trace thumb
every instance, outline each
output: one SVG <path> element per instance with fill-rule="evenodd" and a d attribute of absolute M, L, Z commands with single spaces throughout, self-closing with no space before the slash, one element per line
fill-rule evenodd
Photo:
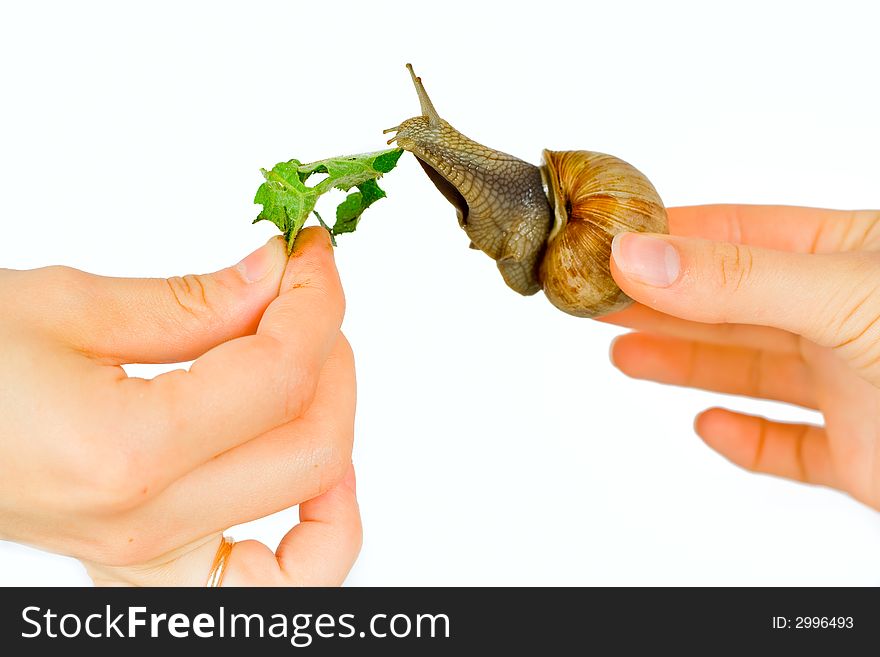
<path fill-rule="evenodd" d="M 857 252 L 815 255 L 778 251 L 737 244 L 671 236 L 622 233 L 615 237 L 612 246 L 611 272 L 621 289 L 636 301 L 668 314 L 695 321 L 711 323 L 742 323 L 770 326 L 793 332 L 826 347 L 854 346 L 855 341 L 880 345 L 880 260 L 875 255 Z"/>
<path fill-rule="evenodd" d="M 265 309 L 278 294 L 287 259 L 286 249 L 283 238 L 275 237 L 236 264 L 214 273 L 150 279 L 110 278 L 61 269 L 59 275 L 76 278 L 65 287 L 75 290 L 79 302 L 67 306 L 78 316 L 65 327 L 75 333 L 73 337 L 86 352 L 120 362 L 159 363 L 192 360 L 218 344 L 254 332 Z"/>

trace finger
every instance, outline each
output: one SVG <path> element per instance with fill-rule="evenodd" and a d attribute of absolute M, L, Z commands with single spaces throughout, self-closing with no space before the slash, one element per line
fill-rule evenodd
<path fill-rule="evenodd" d="M 302 230 L 287 266 L 280 294 L 266 310 L 255 335 L 238 338 L 214 348 L 195 362 L 189 371 L 179 370 L 161 375 L 152 380 L 126 379 L 120 383 L 125 387 L 127 425 L 137 427 L 137 435 L 130 438 L 127 450 L 146 442 L 137 456 L 147 462 L 142 465 L 164 474 L 167 483 L 217 455 L 302 415 L 311 403 L 321 370 L 336 341 L 344 310 L 344 300 L 328 234 L 323 228 Z"/>
<path fill-rule="evenodd" d="M 825 253 L 854 250 L 880 249 L 880 213 L 869 211 L 845 211 L 784 206 L 735 205 L 707 205 L 668 209 L 670 233 L 678 236 L 697 237 L 712 240 L 801 253 Z"/>
<path fill-rule="evenodd" d="M 349 463 L 342 479 L 321 495 L 299 505 L 300 522 L 284 536 L 275 554 L 259 541 L 250 540 L 234 543 L 227 559 L 222 582 L 225 587 L 250 586 L 337 586 L 342 583 L 356 560 L 362 541 L 362 530 L 353 465 Z M 132 566 L 108 566 L 93 562 L 83 561 L 90 575 L 98 586 L 205 586 L 221 542 L 221 533 L 213 532 L 188 543 L 184 548 L 177 547 L 147 561 L 132 561 Z"/>
<path fill-rule="evenodd" d="M 138 528 L 162 527 L 162 536 L 151 536 L 149 540 L 163 543 L 151 549 L 163 552 L 180 543 L 279 511 L 322 494 L 343 477 L 351 461 L 355 406 L 355 381 L 352 352 L 347 342 L 340 334 L 337 345 L 323 368 L 313 402 L 302 417 L 217 456 L 176 481 L 154 499 L 139 509 L 130 521 L 131 531 L 138 532 Z"/>
<path fill-rule="evenodd" d="M 362 544 L 362 526 L 356 494 L 356 480 L 353 465 L 350 465 L 345 477 L 334 487 L 320 496 L 301 504 L 299 509 L 300 521 L 282 540 L 276 554 L 281 570 L 292 584 L 300 586 L 336 586 L 342 583 L 356 560 Z"/>
<path fill-rule="evenodd" d="M 746 347 L 777 352 L 781 354 L 799 354 L 799 337 L 793 334 L 776 328 L 739 324 L 709 324 L 684 320 L 658 311 L 636 302 L 624 310 L 596 319 L 599 321 L 625 327 L 643 332 L 720 345 Z"/>
<path fill-rule="evenodd" d="M 622 233 L 613 240 L 611 272 L 621 288 L 634 299 L 659 311 L 688 320 L 711 323 L 741 323 L 775 327 L 801 335 L 822 346 L 845 349 L 840 354 L 872 383 L 880 383 L 880 259 L 869 253 L 807 255 L 776 251 L 728 243 L 667 236 Z"/>
<path fill-rule="evenodd" d="M 38 306 L 43 316 L 34 319 L 60 328 L 64 340 L 83 352 L 115 363 L 166 363 L 192 360 L 214 346 L 236 337 L 253 333 L 265 309 L 277 295 L 287 257 L 284 239 L 273 239 L 235 265 L 210 274 L 178 276 L 166 279 L 113 278 L 94 275 L 68 268 L 56 267 L 20 273 L 25 284 L 38 287 L 40 297 L 45 303 Z"/>
<path fill-rule="evenodd" d="M 741 414 L 714 407 L 697 416 L 695 427 L 698 434 L 710 447 L 732 462 L 748 470 L 779 476 L 807 483 L 838 487 L 826 434 L 823 428 L 810 425 L 778 423 L 760 417 Z"/>
<path fill-rule="evenodd" d="M 617 337 L 612 345 L 611 357 L 614 364 L 630 377 L 732 394 L 782 401 L 810 408 L 817 406 L 809 370 L 799 357 L 753 349 L 723 346 L 640 333 L 633 333 Z"/>
<path fill-rule="evenodd" d="M 275 555 L 263 543 L 248 541 L 234 544 L 223 582 L 224 587 L 249 586 L 338 586 L 343 582 L 359 553 L 362 540 L 362 531 L 353 466 L 349 466 L 345 478 L 321 496 L 300 505 L 300 521 L 282 540 Z M 207 573 L 209 567 L 201 569 Z"/>

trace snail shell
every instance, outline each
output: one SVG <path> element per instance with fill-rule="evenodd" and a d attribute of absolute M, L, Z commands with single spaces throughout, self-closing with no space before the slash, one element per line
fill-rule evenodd
<path fill-rule="evenodd" d="M 634 167 L 614 156 L 586 151 L 546 151 L 540 168 L 505 153 L 498 152 L 469 139 L 439 117 L 412 66 L 407 64 L 421 103 L 422 114 L 384 132 L 397 131 L 390 141 L 413 153 L 436 187 L 456 209 L 459 223 L 471 239 L 471 246 L 494 258 L 507 286 L 526 296 L 543 289 L 550 302 L 564 312 L 581 317 L 593 317 L 619 310 L 632 303 L 613 280 L 610 270 L 611 241 L 617 233 L 628 231 L 668 233 L 665 207 L 651 182 Z"/>

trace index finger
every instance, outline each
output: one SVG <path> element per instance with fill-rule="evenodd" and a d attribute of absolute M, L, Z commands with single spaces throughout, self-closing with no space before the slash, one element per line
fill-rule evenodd
<path fill-rule="evenodd" d="M 706 205 L 674 208 L 668 208 L 669 229 L 671 234 L 801 253 L 827 253 L 856 250 L 880 250 L 880 212 L 868 211 L 848 211 L 786 206 L 736 205 Z"/>
<path fill-rule="evenodd" d="M 301 415 L 311 403 L 321 370 L 337 339 L 344 312 L 344 298 L 328 234 L 323 228 L 303 230 L 298 237 L 282 280 L 280 295 L 268 306 L 255 334 L 231 340 L 212 349 L 195 361 L 189 371 L 179 370 L 161 375 L 150 381 L 129 379 L 137 400 L 130 405 L 144 420 L 147 427 L 143 452 L 139 457 L 153 464 L 157 477 L 167 484 L 213 457 Z"/>

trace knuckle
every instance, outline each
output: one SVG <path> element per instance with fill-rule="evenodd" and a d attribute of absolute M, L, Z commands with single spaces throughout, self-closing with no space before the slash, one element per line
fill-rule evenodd
<path fill-rule="evenodd" d="M 81 284 L 88 276 L 86 273 L 71 267 L 63 265 L 53 265 L 41 269 L 42 274 L 56 284 L 63 285 L 70 285 L 72 286 Z"/>
<path fill-rule="evenodd" d="M 354 401 L 354 377 L 347 376 L 338 380 L 334 380 L 333 391 L 335 402 L 328 407 L 324 401 L 316 402 L 314 407 L 306 412 L 314 437 L 310 452 L 312 478 L 310 484 L 310 498 L 322 494 L 342 480 L 350 466 L 354 439 L 355 406 Z M 343 355 L 339 358 L 351 358 Z"/>
<path fill-rule="evenodd" d="M 754 454 L 750 464 L 746 464 L 746 468 L 752 471 L 759 472 L 763 471 L 765 452 L 769 423 L 765 418 L 757 417 L 757 434 L 754 449 Z"/>
<path fill-rule="evenodd" d="M 735 291 L 747 284 L 752 272 L 753 264 L 753 255 L 751 250 L 739 244 L 723 242 L 713 244 L 712 258 L 716 268 L 716 280 L 720 287 Z"/>
<path fill-rule="evenodd" d="M 312 475 L 307 499 L 315 498 L 331 489 L 343 479 L 351 462 L 351 448 L 338 444 L 333 441 L 327 441 L 319 447 L 315 447 L 311 452 L 313 477 Z"/>
<path fill-rule="evenodd" d="M 189 274 L 184 276 L 175 276 L 165 280 L 168 292 L 174 304 L 185 313 L 203 321 L 214 316 L 213 307 L 209 300 L 209 281 L 206 276 Z"/>
<path fill-rule="evenodd" d="M 864 247 L 874 249 L 880 247 L 880 210 L 875 211 L 860 211 L 863 216 L 862 219 L 867 226 L 865 233 Z"/>
<path fill-rule="evenodd" d="M 804 446 L 809 434 L 810 427 L 807 425 L 802 425 L 794 437 L 794 455 L 793 462 L 794 471 L 791 478 L 806 483 L 810 483 L 811 479 L 808 469 L 807 462 L 804 452 Z"/>
<path fill-rule="evenodd" d="M 339 358 L 346 368 L 352 370 L 355 368 L 355 359 L 353 350 L 350 343 L 344 334 L 340 333 L 337 343 L 337 347 Z"/>
<path fill-rule="evenodd" d="M 42 269 L 35 282 L 40 288 L 42 296 L 48 293 L 59 302 L 56 307 L 64 307 L 72 303 L 78 307 L 88 295 L 90 275 L 68 266 L 54 265 Z"/>
<path fill-rule="evenodd" d="M 344 446 L 339 446 L 334 448 L 329 456 L 325 466 L 325 485 L 324 489 L 327 490 L 338 484 L 344 477 L 351 463 L 351 451 Z"/>
<path fill-rule="evenodd" d="M 742 227 L 746 220 L 744 217 L 744 207 L 735 205 L 729 207 L 729 211 L 724 215 L 726 219 L 725 225 L 726 229 L 726 241 L 733 243 L 741 243 L 742 239 Z"/>
<path fill-rule="evenodd" d="M 284 418 L 290 420 L 298 418 L 304 415 L 314 400 L 317 387 L 318 375 L 315 367 L 310 363 L 303 361 L 284 368 L 285 372 L 283 385 L 284 395 Z"/>
<path fill-rule="evenodd" d="M 355 522 L 347 523 L 341 530 L 340 542 L 344 544 L 351 555 L 354 559 L 359 553 L 363 544 L 363 527 L 359 515 Z"/>
<path fill-rule="evenodd" d="M 328 381 L 332 381 L 333 394 L 337 401 L 331 413 L 320 410 L 321 422 L 325 424 L 325 429 L 336 424 L 338 418 L 354 418 L 353 402 L 356 392 L 356 385 L 354 373 L 354 355 L 348 343 L 340 340 L 334 347 L 331 353 L 323 363 L 315 356 L 304 357 L 291 353 L 284 353 L 280 356 L 283 360 L 280 370 L 280 389 L 283 393 L 284 405 L 284 419 L 291 420 L 310 414 L 313 407 L 320 408 L 325 405 L 320 403 L 327 394 Z M 351 412 L 347 412 L 349 405 L 353 406 Z"/>
<path fill-rule="evenodd" d="M 129 410 L 139 421 L 138 425 L 143 433 L 141 440 L 148 440 L 156 446 L 166 446 L 173 443 L 177 437 L 187 434 L 191 415 L 187 411 L 187 396 L 185 390 L 189 371 L 182 369 L 176 369 L 161 374 L 153 379 L 143 382 L 142 389 L 138 391 L 138 402 Z"/>
<path fill-rule="evenodd" d="M 352 545 L 356 556 L 359 553 L 363 545 L 363 528 L 362 523 L 359 516 L 358 520 L 355 525 L 352 532 Z"/>
<path fill-rule="evenodd" d="M 746 372 L 746 380 L 745 391 L 747 395 L 754 397 L 761 397 L 763 392 L 765 377 L 766 359 L 766 352 L 762 349 L 756 349 L 750 356 L 748 362 Z"/>
<path fill-rule="evenodd" d="M 336 401 L 333 405 L 324 421 L 326 426 L 327 432 L 333 443 L 341 448 L 342 461 L 339 465 L 344 471 L 350 462 L 354 433 L 356 385 L 354 374 L 354 360 L 353 353 L 344 338 L 342 338 L 335 354 L 336 364 L 343 372 L 343 376 L 334 376 L 333 393 Z"/>
<path fill-rule="evenodd" d="M 64 481 L 68 494 L 56 500 L 58 508 L 80 515 L 104 518 L 133 508 L 146 500 L 154 487 L 148 477 L 150 470 L 145 464 L 146 456 L 141 448 L 139 438 L 118 427 L 110 427 L 114 413 L 108 413 L 105 422 L 84 421 L 73 421 L 50 461 Z"/>
<path fill-rule="evenodd" d="M 138 403 L 128 403 L 124 396 L 117 398 L 105 397 L 105 411 L 99 417 L 71 422 L 64 446 L 59 448 L 57 456 L 71 493 L 65 501 L 65 508 L 97 518 L 117 517 L 142 506 L 160 493 L 165 481 L 163 477 L 163 451 L 156 444 L 166 420 L 161 406 L 145 403 L 147 396 L 141 392 Z"/>
<path fill-rule="evenodd" d="M 129 511 L 144 503 L 150 496 L 152 487 L 149 475 L 149 470 L 140 454 L 135 450 L 128 448 L 107 454 L 99 461 L 103 466 L 92 471 L 91 486 L 94 499 L 94 506 L 99 510 L 115 513 Z"/>
<path fill-rule="evenodd" d="M 858 251 L 868 249 L 875 248 L 880 238 L 880 211 L 862 210 L 848 212 L 847 221 L 841 223 L 844 227 L 840 236 L 838 248 L 842 250 Z"/>
<path fill-rule="evenodd" d="M 342 464 L 343 468 L 349 464 L 353 440 L 355 411 L 354 404 L 344 401 L 336 405 L 328 412 L 328 416 L 323 421 L 324 427 L 332 443 L 341 449 Z M 353 394 L 354 387 L 353 382 L 344 384 L 348 389 L 344 391 L 337 389 L 336 394 L 340 396 L 344 395 L 348 396 Z"/>
<path fill-rule="evenodd" d="M 338 422 L 334 423 L 332 429 L 334 440 L 334 448 L 329 460 L 329 468 L 333 479 L 334 485 L 343 478 L 352 462 L 352 453 L 354 429 L 353 424 L 353 414 L 352 416 L 340 418 Z"/>
<path fill-rule="evenodd" d="M 45 300 L 45 305 L 59 309 L 81 306 L 88 293 L 91 275 L 71 267 L 60 265 L 54 265 L 31 270 L 4 270 L 4 276 L 9 278 L 10 288 L 20 292 L 24 290 L 38 294 L 40 298 Z"/>
<path fill-rule="evenodd" d="M 853 359 L 853 364 L 859 369 L 866 372 L 880 370 L 880 339 L 877 339 L 870 343 L 869 347 L 862 352 L 857 359 Z M 880 334 L 880 316 L 875 322 L 878 327 L 878 334 Z"/>
<path fill-rule="evenodd" d="M 337 302 L 339 321 L 341 325 L 341 323 L 346 311 L 347 307 L 347 301 L 345 296 L 344 289 L 341 284 L 341 281 L 337 281 Z"/>
<path fill-rule="evenodd" d="M 837 313 L 838 321 L 833 323 L 832 334 L 825 339 L 836 349 L 846 349 L 850 351 L 864 351 L 866 342 L 870 347 L 880 335 L 880 265 L 872 259 L 854 263 L 852 274 L 859 277 L 861 282 L 855 286 L 845 295 Z"/>

